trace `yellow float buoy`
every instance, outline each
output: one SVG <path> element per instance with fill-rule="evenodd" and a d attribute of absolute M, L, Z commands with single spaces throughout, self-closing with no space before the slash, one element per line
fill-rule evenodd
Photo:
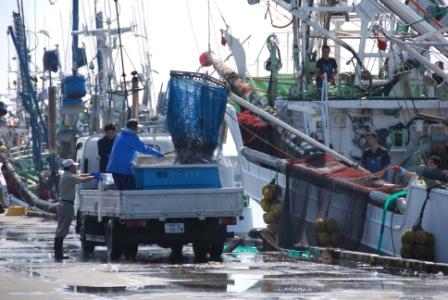
<path fill-rule="evenodd" d="M 271 201 L 267 201 L 269 200 L 263 198 L 260 203 L 261 206 L 264 212 L 269 212 L 271 210 L 271 206 L 272 206 L 270 202 Z"/>
<path fill-rule="evenodd" d="M 338 229 L 338 224 L 336 220 L 334 219 L 330 219 L 325 222 L 325 228 L 327 232 L 332 233 L 337 232 L 339 228 Z"/>
<path fill-rule="evenodd" d="M 5 214 L 7 216 L 24 216 L 25 214 L 25 208 L 20 206 L 9 206 Z"/>
<path fill-rule="evenodd" d="M 325 229 L 325 221 L 321 218 L 317 218 L 319 219 L 316 219 L 314 223 L 314 227 L 317 233 L 323 232 Z"/>

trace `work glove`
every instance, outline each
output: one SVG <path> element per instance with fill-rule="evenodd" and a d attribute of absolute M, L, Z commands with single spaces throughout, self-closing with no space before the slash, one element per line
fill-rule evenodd
<path fill-rule="evenodd" d="M 395 165 L 393 168 L 394 173 L 397 173 L 402 176 L 406 173 L 406 170 L 402 167 L 398 165 Z"/>
<path fill-rule="evenodd" d="M 328 82 L 332 85 L 336 84 L 335 83 L 335 79 L 333 75 L 329 77 L 331 78 L 328 79 Z"/>
<path fill-rule="evenodd" d="M 91 171 L 90 176 L 92 176 L 96 179 L 94 180 L 101 181 L 103 180 L 101 173 L 102 172 L 92 172 Z"/>
<path fill-rule="evenodd" d="M 324 74 L 322 73 L 320 73 L 318 77 L 319 77 L 320 80 L 324 80 Z"/>

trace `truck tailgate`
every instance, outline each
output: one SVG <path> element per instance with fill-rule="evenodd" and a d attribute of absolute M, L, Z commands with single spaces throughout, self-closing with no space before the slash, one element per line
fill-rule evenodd
<path fill-rule="evenodd" d="M 191 218 L 200 217 L 198 218 L 214 217 L 237 216 L 242 215 L 243 204 L 242 204 L 243 192 L 241 188 L 209 188 L 205 189 L 183 189 L 161 190 L 98 191 L 94 190 L 81 190 L 79 193 L 79 210 L 86 214 L 116 217 L 124 219 L 142 219 Z"/>

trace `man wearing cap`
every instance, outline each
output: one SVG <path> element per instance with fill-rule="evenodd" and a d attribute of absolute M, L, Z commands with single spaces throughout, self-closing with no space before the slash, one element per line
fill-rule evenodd
<path fill-rule="evenodd" d="M 74 216 L 74 204 L 76 192 L 76 185 L 82 182 L 87 182 L 92 180 L 96 177 L 86 174 L 76 175 L 77 171 L 76 166 L 79 164 L 70 159 L 66 159 L 62 161 L 63 172 L 60 178 L 59 183 L 60 199 L 57 210 L 58 212 L 58 225 L 56 231 L 54 243 L 55 257 L 55 261 L 61 261 L 63 258 L 63 241 L 67 234 Z"/>
<path fill-rule="evenodd" d="M 377 133 L 372 132 L 367 135 L 367 142 L 369 146 L 363 153 L 362 158 L 362 162 L 363 166 L 367 168 L 372 173 L 380 174 L 379 177 L 383 177 L 385 171 L 387 167 L 390 163 L 390 157 L 387 149 L 381 146 L 378 142 L 377 137 Z"/>
<path fill-rule="evenodd" d="M 136 152 L 139 152 L 152 155 L 161 159 L 164 155 L 154 149 L 144 144 L 139 138 L 137 134 L 139 125 L 137 120 L 131 119 L 126 122 L 126 128 L 121 131 L 116 138 L 114 143 L 107 167 L 107 172 L 112 173 L 115 184 L 118 190 L 130 190 L 135 189 L 135 183 L 132 174 L 132 162 Z"/>

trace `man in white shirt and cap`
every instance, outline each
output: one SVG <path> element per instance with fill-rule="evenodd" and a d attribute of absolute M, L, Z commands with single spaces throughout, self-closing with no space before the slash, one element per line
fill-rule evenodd
<path fill-rule="evenodd" d="M 62 261 L 63 257 L 63 241 L 69 231 L 70 226 L 74 216 L 74 204 L 76 193 L 76 185 L 83 182 L 87 182 L 96 178 L 88 174 L 83 174 L 77 175 L 77 163 L 71 159 L 66 159 L 62 161 L 63 172 L 59 181 L 59 189 L 60 197 L 57 209 L 58 225 L 56 231 L 54 243 L 55 259 L 57 261 Z"/>

